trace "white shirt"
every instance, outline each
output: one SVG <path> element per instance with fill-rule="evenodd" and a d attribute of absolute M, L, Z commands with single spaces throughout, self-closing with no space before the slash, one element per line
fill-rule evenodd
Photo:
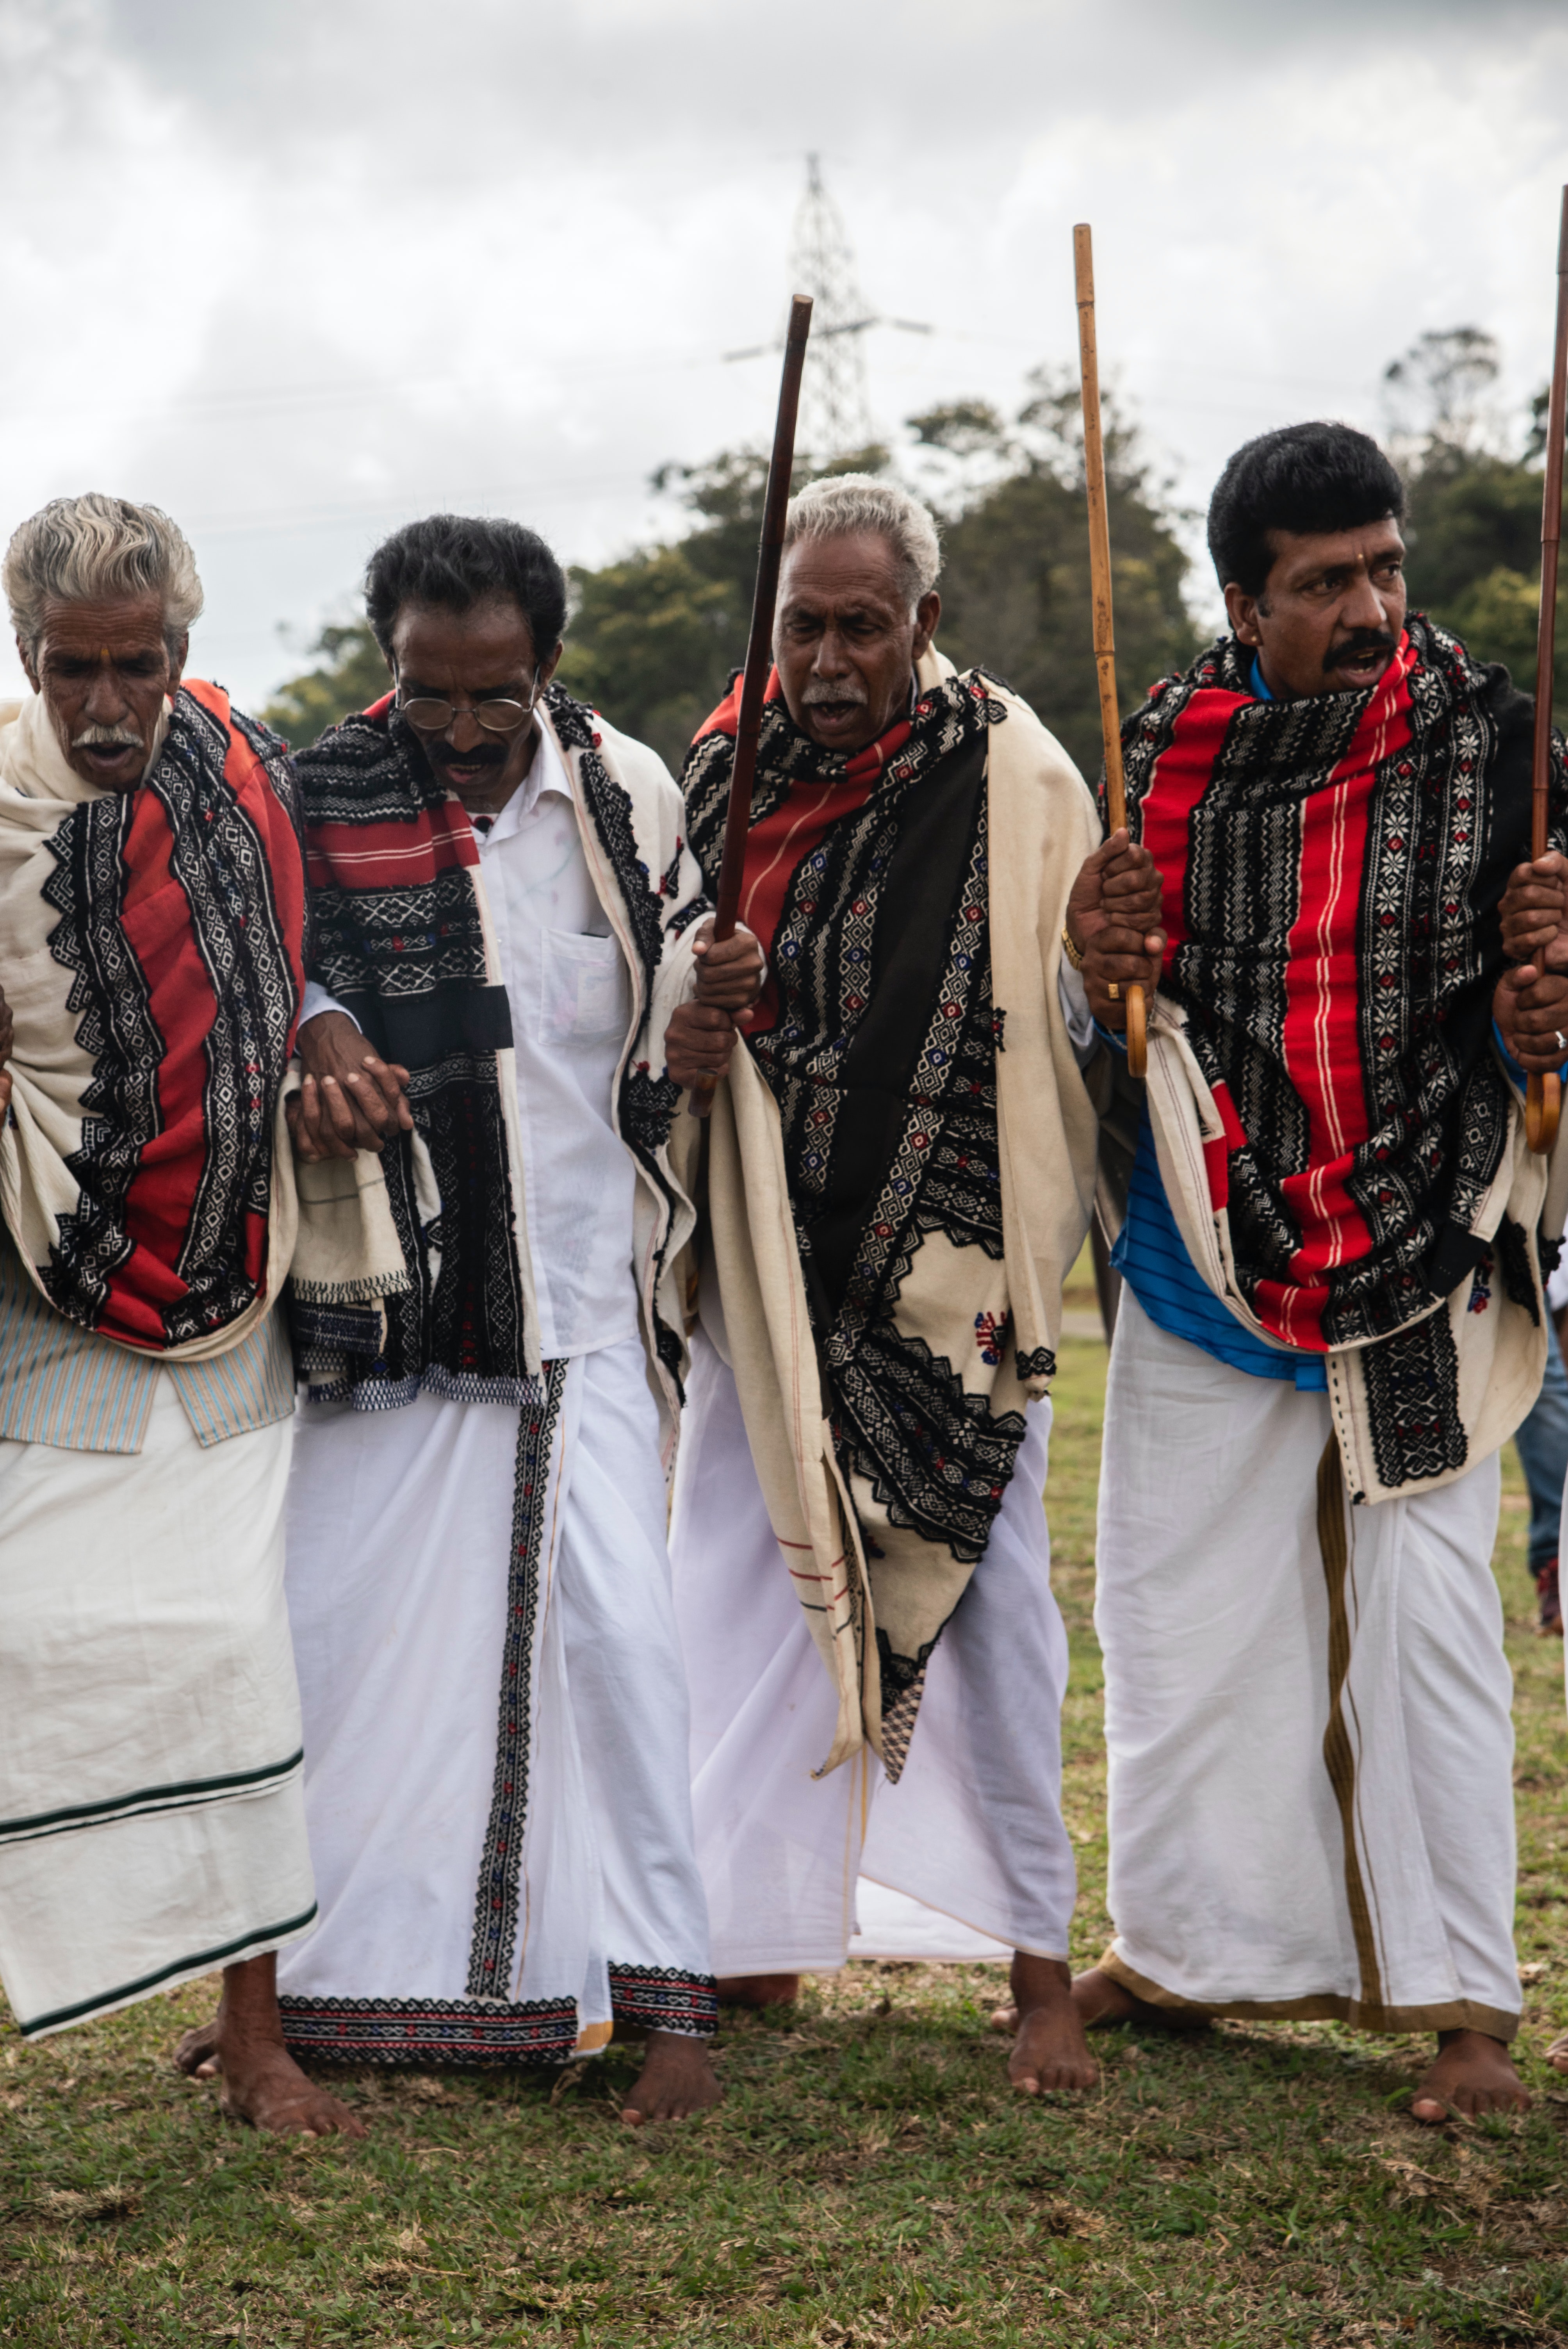
<path fill-rule="evenodd" d="M 484 885 L 513 1027 L 527 1223 L 539 1316 L 539 1349 L 546 1361 L 586 1353 L 639 1334 L 638 1306 L 632 1264 L 635 1164 L 611 1123 L 616 1074 L 632 1021 L 632 979 L 588 872 L 568 778 L 555 744 L 542 730 L 531 769 L 487 834 L 475 824 Z M 303 1018 L 342 1006 L 314 983 L 307 985 Z"/>

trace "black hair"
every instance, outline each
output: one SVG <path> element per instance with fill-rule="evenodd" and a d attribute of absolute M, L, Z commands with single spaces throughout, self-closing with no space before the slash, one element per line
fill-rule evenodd
<path fill-rule="evenodd" d="M 513 599 L 527 620 L 537 657 L 545 657 L 563 636 L 567 614 L 567 586 L 562 568 L 548 545 L 536 533 L 511 520 L 436 514 L 405 525 L 377 547 L 367 564 L 365 584 L 366 616 L 379 647 L 391 665 L 391 633 L 399 610 L 410 604 L 462 614 L 485 598 L 499 596 Z"/>
<path fill-rule="evenodd" d="M 1248 441 L 1228 460 L 1209 507 L 1207 537 L 1221 586 L 1235 584 L 1250 595 L 1262 594 L 1275 556 L 1267 534 L 1274 529 L 1305 534 L 1343 531 L 1391 517 L 1398 523 L 1405 514 L 1405 487 L 1395 466 L 1373 440 L 1357 429 L 1338 422 L 1314 421 L 1275 429 Z"/>

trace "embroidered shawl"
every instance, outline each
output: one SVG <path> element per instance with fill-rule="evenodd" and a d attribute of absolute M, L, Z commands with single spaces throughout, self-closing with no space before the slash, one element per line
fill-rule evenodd
<path fill-rule="evenodd" d="M 415 1131 L 388 1146 L 381 1161 L 408 1278 L 402 1293 L 375 1300 L 313 1287 L 291 1299 L 297 1350 L 316 1400 L 348 1398 L 360 1410 L 407 1403 L 424 1385 L 459 1399 L 516 1402 L 535 1392 L 540 1361 L 526 1225 L 510 1009 L 485 902 L 477 842 L 462 802 L 438 780 L 389 697 L 329 731 L 298 760 L 315 907 L 313 976 L 351 1010 L 379 1051 L 407 1067 Z M 695 1219 L 668 1161 L 668 1136 L 680 1093 L 664 1071 L 663 1032 L 690 978 L 689 932 L 708 908 L 684 834 L 680 798 L 660 761 L 553 685 L 540 706 L 570 776 L 590 871 L 632 972 L 634 1011 L 617 1081 L 614 1119 L 640 1172 L 634 1247 L 645 1328 L 668 1412 L 678 1403 L 685 1340 L 673 1266 Z"/>
<path fill-rule="evenodd" d="M 1368 691 L 1268 703 L 1253 697 L 1249 650 L 1222 638 L 1183 677 L 1164 681 L 1124 728 L 1130 816 L 1162 870 L 1169 947 L 1161 991 L 1181 1049 L 1150 1084 L 1163 1172 L 1181 1189 L 1169 1090 L 1200 1102 L 1208 1232 L 1194 1234 L 1200 1263 L 1243 1322 L 1294 1346 L 1363 1357 L 1343 1372 L 1365 1401 L 1368 1457 L 1359 1462 L 1352 1490 L 1387 1492 L 1455 1473 L 1470 1458 L 1452 1316 L 1435 1309 L 1457 1295 L 1484 1311 L 1495 1279 L 1532 1323 L 1539 1314 L 1534 1206 L 1524 1223 L 1525 1170 L 1516 1165 L 1517 1094 L 1491 1042 L 1491 996 L 1503 967 L 1498 905 L 1511 868 L 1529 854 L 1532 706 L 1499 668 L 1477 665 L 1451 636 L 1414 615 L 1387 671 Z M 1568 784 L 1559 744 L 1553 768 L 1552 842 L 1568 847 Z"/>
<path fill-rule="evenodd" d="M 152 765 L 137 789 L 122 795 L 77 778 L 59 749 L 41 698 L 32 697 L 0 734 L 0 972 L 15 1017 L 13 1111 L 0 1143 L 0 1201 L 21 1257 L 48 1303 L 68 1319 L 130 1348 L 188 1360 L 227 1350 L 256 1326 L 282 1279 L 293 1244 L 293 1176 L 278 1161 L 279 1110 L 303 988 L 306 894 L 294 780 L 285 746 L 208 683 L 187 681 L 174 698 Z M 287 1189 L 288 1216 L 269 1234 L 278 1181 Z"/>
<path fill-rule="evenodd" d="M 1094 838 L 1092 805 L 1079 777 L 1026 707 L 983 670 L 959 675 L 930 657 L 909 716 L 852 763 L 819 749 L 794 726 L 775 686 L 765 707 L 744 895 L 769 947 L 774 1001 L 722 1098 L 713 1137 L 708 1189 L 727 1334 L 754 1451 L 780 1543 L 819 1551 L 814 1582 L 793 1566 L 831 1662 L 843 1701 L 835 1760 L 868 1732 L 895 1775 L 913 1730 L 927 1660 L 987 1542 L 1024 1434 L 1023 1404 L 1049 1385 L 1062 1276 L 1081 1241 L 1092 1182 L 1093 1122 L 1055 996 L 1055 966 L 1066 890 Z M 734 739 L 733 695 L 696 740 L 684 775 L 694 847 L 707 873 L 717 875 Z M 786 1329 L 797 1285 L 815 1363 L 780 1339 L 770 1371 L 752 1358 L 750 1319 Z M 1032 1144 L 1026 1200 L 1012 1182 L 1003 1099 L 1012 1064 L 1014 1138 L 1026 1124 Z M 749 1290 L 775 1199 L 787 1198 L 791 1247 Z M 777 1460 L 776 1376 L 785 1380 L 784 1424 L 801 1429 L 793 1487 Z M 997 997 L 997 883 L 1009 910 L 1007 993 Z M 806 1396 L 820 1381 L 817 1421 L 827 1418 L 832 1467 L 820 1456 Z M 772 1116 L 757 1114 L 753 1071 L 766 1084 Z M 734 1229 L 741 1214 L 757 1219 L 746 1241 Z M 1022 866 L 999 876 L 997 850 Z"/>

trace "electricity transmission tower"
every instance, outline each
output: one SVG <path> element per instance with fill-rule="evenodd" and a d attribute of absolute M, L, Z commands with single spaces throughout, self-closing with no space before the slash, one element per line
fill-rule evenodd
<path fill-rule="evenodd" d="M 820 460 L 829 460 L 867 446 L 873 437 L 868 404 L 862 333 L 874 323 L 858 285 L 853 254 L 840 211 L 824 186 L 818 155 L 807 158 L 807 186 L 796 213 L 789 252 L 790 287 L 813 296 L 812 328 L 802 389 L 799 438 L 803 450 Z"/>
<path fill-rule="evenodd" d="M 812 296 L 814 307 L 800 403 L 797 442 L 803 457 L 820 465 L 869 446 L 875 437 L 867 398 L 865 358 L 861 337 L 871 328 L 883 325 L 924 335 L 934 331 L 929 325 L 883 316 L 868 307 L 858 283 L 853 252 L 841 213 L 824 184 L 818 155 L 807 157 L 807 185 L 796 213 L 789 247 L 789 289 Z M 782 347 L 777 342 L 725 354 L 730 359 L 748 358 Z"/>

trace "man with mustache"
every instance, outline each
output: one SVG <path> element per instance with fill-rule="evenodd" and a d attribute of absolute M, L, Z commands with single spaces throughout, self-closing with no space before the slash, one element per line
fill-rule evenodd
<path fill-rule="evenodd" d="M 306 1381 L 292 1489 L 288 1589 L 304 1702 L 306 1803 L 322 1918 L 307 1960 L 281 1969 L 283 2029 L 302 2056 L 387 2064 L 561 2063 L 624 2035 L 646 2040 L 646 2063 L 623 2109 L 631 2124 L 686 2115 L 718 2095 L 706 2048 L 716 2013 L 706 1910 L 693 1849 L 685 1684 L 670 1599 L 665 1486 L 684 1361 L 681 1255 L 695 1218 L 668 1153 L 680 1091 L 724 1051 L 695 1021 L 696 1001 L 738 1010 L 756 998 L 761 961 L 747 933 L 709 950 L 711 927 L 676 786 L 657 757 L 553 684 L 566 618 L 565 576 L 543 541 L 514 522 L 438 515 L 399 530 L 370 559 L 366 601 L 394 690 L 300 756 L 315 926 L 297 1135 L 316 1180 L 338 1174 L 346 1205 L 368 1180 L 386 1184 L 403 1271 L 378 1297 L 334 1290 L 297 1265 L 292 1292 L 297 1363 Z"/>
<path fill-rule="evenodd" d="M 1307 424 L 1264 435 L 1230 460 L 1210 506 L 1209 541 L 1233 627 L 1182 677 L 1165 679 L 1123 727 L 1132 850 L 1124 868 L 1147 883 L 1146 925 L 1080 902 L 1068 922 L 1096 1019 L 1120 1030 L 1131 980 L 1152 990 L 1147 1092 L 1130 1188 L 1109 1209 L 1125 1288 L 1111 1355 L 1097 1559 L 1109 1765 L 1111 1947 L 1074 1988 L 1087 2023 L 1194 2023 L 1213 2016 L 1337 2017 L 1371 2032 L 1435 2032 L 1439 2048 L 1410 2107 L 1422 2122 L 1521 2109 L 1527 2100 L 1506 2048 L 1518 2023 L 1509 1674 L 1491 1561 L 1499 1509 L 1499 1452 L 1540 1389 L 1547 1333 L 1542 1278 L 1563 1226 L 1568 1150 L 1534 1157 L 1523 1134 L 1523 1078 L 1568 1060 L 1568 978 L 1554 961 L 1508 963 L 1528 916 L 1532 704 L 1405 601 L 1400 477 L 1372 440 L 1341 424 Z M 1568 776 L 1554 739 L 1552 843 L 1568 840 Z"/>
<path fill-rule="evenodd" d="M 722 1994 L 758 2003 L 792 1997 L 800 1972 L 841 1967 L 848 1955 L 959 1957 L 1009 1952 L 1021 2024 L 1009 2071 L 1024 2094 L 1083 2090 L 1094 2078 L 1066 1966 L 1076 1874 L 1059 1809 L 1058 1717 L 1068 1663 L 1042 1503 L 1063 1276 L 1083 1243 L 1095 1165 L 1095 1117 L 1078 1065 L 1093 1037 L 1080 994 L 1076 1034 L 1057 985 L 1068 887 L 1095 839 L 1092 801 L 1072 764 L 1026 704 L 982 668 L 959 674 L 934 651 L 939 545 L 927 511 L 893 484 L 851 475 L 811 484 L 790 505 L 741 901 L 773 973 L 715 1103 L 707 1154 L 706 1259 L 670 1538 L 694 1708 L 694 1798 Z M 738 721 L 733 690 L 695 742 L 684 777 L 693 843 L 711 885 L 718 869 Z M 1097 895 L 1115 849 L 1089 857 Z M 724 1015 L 698 1012 L 723 1043 Z"/>
<path fill-rule="evenodd" d="M 306 893 L 295 784 L 284 745 L 183 667 L 201 595 L 191 547 L 159 510 L 94 492 L 55 501 L 18 527 L 5 554 L 4 586 L 31 697 L 0 726 L 0 970 L 7 991 L 0 1101 L 0 1976 L 21 2030 L 43 2034 L 224 1966 L 217 2043 L 229 2112 L 270 2130 L 362 2133 L 346 2109 L 304 2077 L 284 2047 L 273 1999 L 275 1952 L 309 1930 L 315 1909 L 301 1785 L 300 1711 L 284 1590 L 284 1513 L 294 1408 L 288 1336 L 276 1306 L 294 1236 L 292 1156 L 279 1109 L 303 992 Z"/>

